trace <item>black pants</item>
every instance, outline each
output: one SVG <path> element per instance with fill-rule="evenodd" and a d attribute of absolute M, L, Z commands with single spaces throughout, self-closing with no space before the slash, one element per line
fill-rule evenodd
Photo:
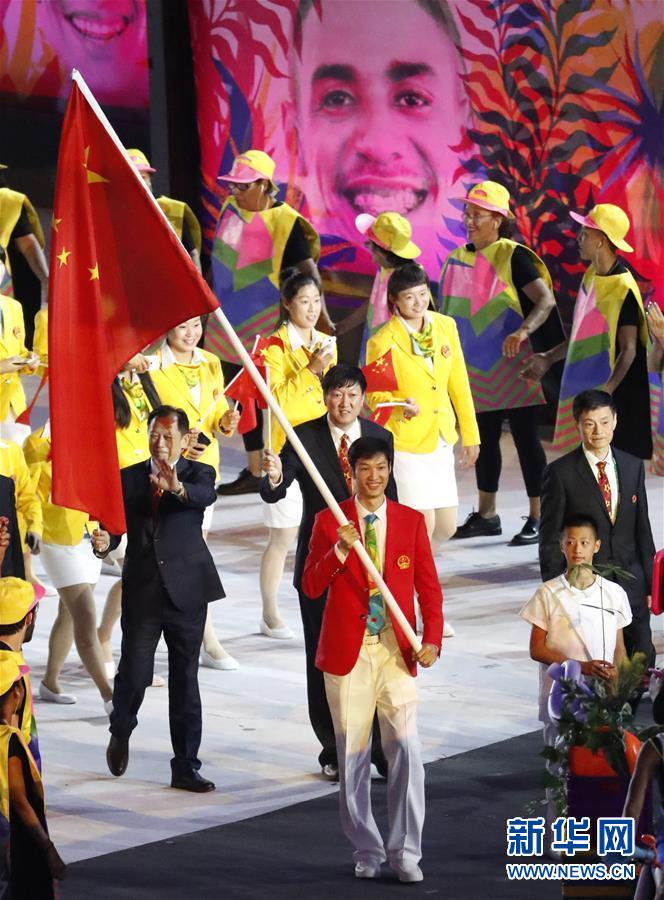
<path fill-rule="evenodd" d="M 329 764 L 338 765 L 338 758 L 333 724 L 325 690 L 324 675 L 315 665 L 315 660 L 325 605 L 325 596 L 312 600 L 298 590 L 298 594 L 304 633 L 306 662 L 307 692 L 309 718 L 315 734 L 323 748 L 318 758 L 321 766 Z M 374 716 L 372 743 L 372 762 L 384 759 L 377 716 Z"/>
<path fill-rule="evenodd" d="M 110 732 L 119 737 L 128 738 L 137 724 L 137 715 L 143 700 L 146 688 L 152 684 L 155 651 L 162 632 L 168 649 L 169 676 L 168 680 L 170 733 L 174 754 L 171 764 L 173 774 L 179 775 L 198 770 L 201 765 L 198 755 L 202 732 L 201 705 L 198 681 L 198 664 L 206 617 L 207 608 L 205 604 L 194 610 L 183 611 L 174 606 L 156 573 L 155 584 L 140 592 L 139 596 L 123 589 L 121 625 L 122 631 L 121 656 L 114 683 L 113 700 L 113 711 L 110 717 Z"/>
<path fill-rule="evenodd" d="M 254 429 L 242 435 L 244 446 L 247 452 L 264 449 L 263 432 L 263 413 L 261 408 L 256 409 L 257 424 Z M 238 364 L 222 361 L 222 368 L 225 384 L 226 385 L 238 374 L 242 367 Z"/>
<path fill-rule="evenodd" d="M 650 614 L 644 599 L 639 605 L 630 604 L 632 615 L 632 622 L 624 628 L 623 634 L 626 652 L 629 657 L 638 651 L 645 654 L 648 667 L 654 666 L 656 653 L 653 644 L 650 623 Z"/>
<path fill-rule="evenodd" d="M 477 486 L 480 491 L 495 494 L 498 490 L 502 464 L 500 441 L 503 420 L 507 418 L 517 452 L 528 497 L 540 497 L 543 472 L 546 465 L 546 457 L 538 433 L 538 406 L 477 413 L 477 419 L 481 441 L 479 455 L 475 466 Z"/>

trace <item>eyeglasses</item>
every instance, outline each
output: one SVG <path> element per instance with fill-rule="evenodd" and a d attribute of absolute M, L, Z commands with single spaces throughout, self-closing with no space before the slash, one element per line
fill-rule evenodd
<path fill-rule="evenodd" d="M 481 214 L 464 211 L 462 214 L 462 219 L 468 221 L 480 221 L 484 219 L 488 219 L 492 218 L 492 214 L 484 213 Z"/>
<path fill-rule="evenodd" d="M 247 183 L 236 183 L 232 182 L 231 185 L 231 190 L 233 191 L 244 192 L 251 188 L 255 182 Z"/>

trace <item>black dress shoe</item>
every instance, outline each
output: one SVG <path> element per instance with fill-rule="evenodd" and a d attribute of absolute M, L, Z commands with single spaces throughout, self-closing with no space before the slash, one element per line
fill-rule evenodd
<path fill-rule="evenodd" d="M 387 779 L 388 773 L 388 764 L 385 756 L 383 752 L 372 754 L 371 761 L 376 768 L 381 778 Z"/>
<path fill-rule="evenodd" d="M 122 738 L 112 734 L 107 748 L 106 755 L 107 764 L 110 771 L 116 777 L 122 776 L 125 772 L 128 764 L 128 746 L 129 742 L 128 738 Z"/>
<path fill-rule="evenodd" d="M 520 546 L 534 544 L 538 543 L 539 539 L 539 519 L 532 516 L 524 517 L 525 522 L 520 532 L 513 536 L 508 546 Z"/>
<path fill-rule="evenodd" d="M 479 536 L 492 536 L 502 534 L 501 520 L 498 515 L 491 517 L 483 517 L 477 512 L 472 512 L 467 518 L 463 525 L 458 527 L 451 539 L 460 539 L 471 538 Z"/>
<path fill-rule="evenodd" d="M 321 771 L 324 778 L 329 781 L 333 782 L 337 782 L 339 779 L 339 769 L 337 763 L 327 763 L 321 766 Z"/>
<path fill-rule="evenodd" d="M 195 771 L 191 771 L 186 773 L 178 775 L 172 774 L 171 787 L 196 793 L 201 793 L 210 792 L 215 790 L 215 784 L 211 781 L 204 778 Z"/>
<path fill-rule="evenodd" d="M 257 476 L 253 475 L 248 468 L 244 468 L 233 482 L 221 484 L 215 489 L 218 496 L 228 496 L 252 493 L 258 493 L 261 479 Z"/>

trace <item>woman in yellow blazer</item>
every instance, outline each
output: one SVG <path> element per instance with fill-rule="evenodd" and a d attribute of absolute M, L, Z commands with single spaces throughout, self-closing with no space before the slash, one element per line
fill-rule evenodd
<path fill-rule="evenodd" d="M 367 347 L 367 364 L 377 360 L 390 350 L 398 388 L 391 392 L 375 392 L 368 394 L 368 403 L 374 411 L 379 403 L 398 402 L 385 426 L 393 433 L 395 450 L 394 473 L 400 502 L 424 513 L 429 537 L 435 542 L 446 541 L 455 532 L 458 501 L 454 464 L 453 446 L 457 441 L 457 422 L 463 445 L 461 460 L 463 465 L 473 465 L 479 453 L 479 435 L 466 367 L 454 319 L 429 310 L 431 300 L 426 272 L 417 263 L 409 263 L 395 270 L 388 284 L 388 303 L 394 315 L 369 341 Z"/>
<path fill-rule="evenodd" d="M 31 375 L 35 373 L 38 362 L 37 356 L 26 349 L 25 342 L 25 326 L 22 306 L 16 299 L 0 294 L 0 437 L 21 444 L 29 432 L 29 427 L 17 424 L 15 420 L 26 408 L 26 399 L 20 375 Z M 0 259 L 0 281 L 4 266 Z"/>
<path fill-rule="evenodd" d="M 219 359 L 211 353 L 198 347 L 203 329 L 201 317 L 195 317 L 180 324 L 168 332 L 151 366 L 151 377 L 162 403 L 181 408 L 186 412 L 191 426 L 189 447 L 185 455 L 189 458 L 211 466 L 219 478 L 220 451 L 216 435 L 231 436 L 235 430 L 239 416 L 236 411 L 230 409 L 224 391 L 224 380 Z M 201 664 L 207 667 L 228 670 L 239 668 L 237 661 L 224 650 L 216 635 L 208 608 L 201 658 Z M 205 509 L 203 524 L 203 535 L 205 539 L 212 523 L 214 505 Z M 207 444 L 198 441 L 202 434 Z"/>
<path fill-rule="evenodd" d="M 291 425 L 295 426 L 323 415 L 325 410 L 321 378 L 337 360 L 336 340 L 315 329 L 323 308 L 319 279 L 310 272 L 291 271 L 281 283 L 280 324 L 263 353 L 267 369 L 270 389 Z M 268 544 L 261 560 L 260 579 L 262 606 L 261 633 L 272 638 L 291 639 L 294 633 L 280 618 L 277 596 L 288 551 L 297 534 L 302 514 L 302 501 L 298 483 L 294 481 L 284 498 L 275 504 L 263 504 L 263 520 L 269 531 Z M 286 441 L 285 432 L 271 415 L 271 450 L 278 454 Z"/>
<path fill-rule="evenodd" d="M 96 626 L 96 610 L 93 592 L 100 573 L 101 561 L 94 556 L 88 536 L 95 527 L 86 513 L 54 505 L 51 501 L 52 472 L 50 422 L 29 436 L 24 445 L 25 457 L 37 486 L 37 493 L 41 502 L 43 515 L 43 536 L 41 546 L 41 556 L 44 567 L 60 598 L 58 614 L 51 630 L 46 671 L 39 689 L 39 696 L 45 701 L 64 704 L 76 703 L 76 697 L 62 692 L 59 682 L 60 673 L 73 641 L 84 666 L 100 691 L 106 713 L 111 711 L 112 688 L 107 678 Z"/>
<path fill-rule="evenodd" d="M 22 449 L 16 442 L 0 439 L 0 475 L 11 478 L 14 482 L 17 517 L 26 578 L 32 584 L 43 586 L 32 570 L 32 555 L 40 553 L 40 544 L 43 528 L 41 504 L 36 492 L 34 480 L 31 474 Z"/>

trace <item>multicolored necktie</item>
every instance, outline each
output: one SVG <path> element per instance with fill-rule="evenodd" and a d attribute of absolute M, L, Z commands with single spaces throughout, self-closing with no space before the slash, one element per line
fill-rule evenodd
<path fill-rule="evenodd" d="M 136 410 L 141 420 L 147 418 L 148 412 L 148 406 L 143 387 L 140 381 L 134 382 L 127 378 L 121 378 L 120 383 L 123 391 Z"/>
<path fill-rule="evenodd" d="M 195 388 L 200 382 L 200 364 L 189 365 L 176 363 L 176 367 L 184 379 L 188 387 L 191 389 Z"/>
<path fill-rule="evenodd" d="M 609 479 L 605 471 L 607 463 L 606 461 L 596 462 L 596 464 L 599 471 L 598 480 L 598 484 L 604 499 L 605 505 L 610 519 L 612 516 L 612 493 Z"/>
<path fill-rule="evenodd" d="M 428 322 L 421 332 L 411 332 L 410 335 L 414 354 L 427 358 L 432 358 L 434 354 L 434 348 L 432 328 L 431 322 Z"/>
<path fill-rule="evenodd" d="M 352 472 L 349 461 L 348 456 L 349 440 L 348 436 L 345 432 L 341 438 L 339 446 L 338 455 L 340 466 L 345 480 L 349 495 L 352 495 Z"/>
<path fill-rule="evenodd" d="M 385 627 L 385 609 L 382 595 L 371 578 L 369 576 L 369 609 L 366 627 L 369 634 L 378 634 Z M 374 523 L 377 518 L 376 514 L 371 513 L 364 516 L 365 526 L 364 540 L 365 548 L 370 558 L 380 572 L 380 560 L 378 550 L 377 535 Z"/>

